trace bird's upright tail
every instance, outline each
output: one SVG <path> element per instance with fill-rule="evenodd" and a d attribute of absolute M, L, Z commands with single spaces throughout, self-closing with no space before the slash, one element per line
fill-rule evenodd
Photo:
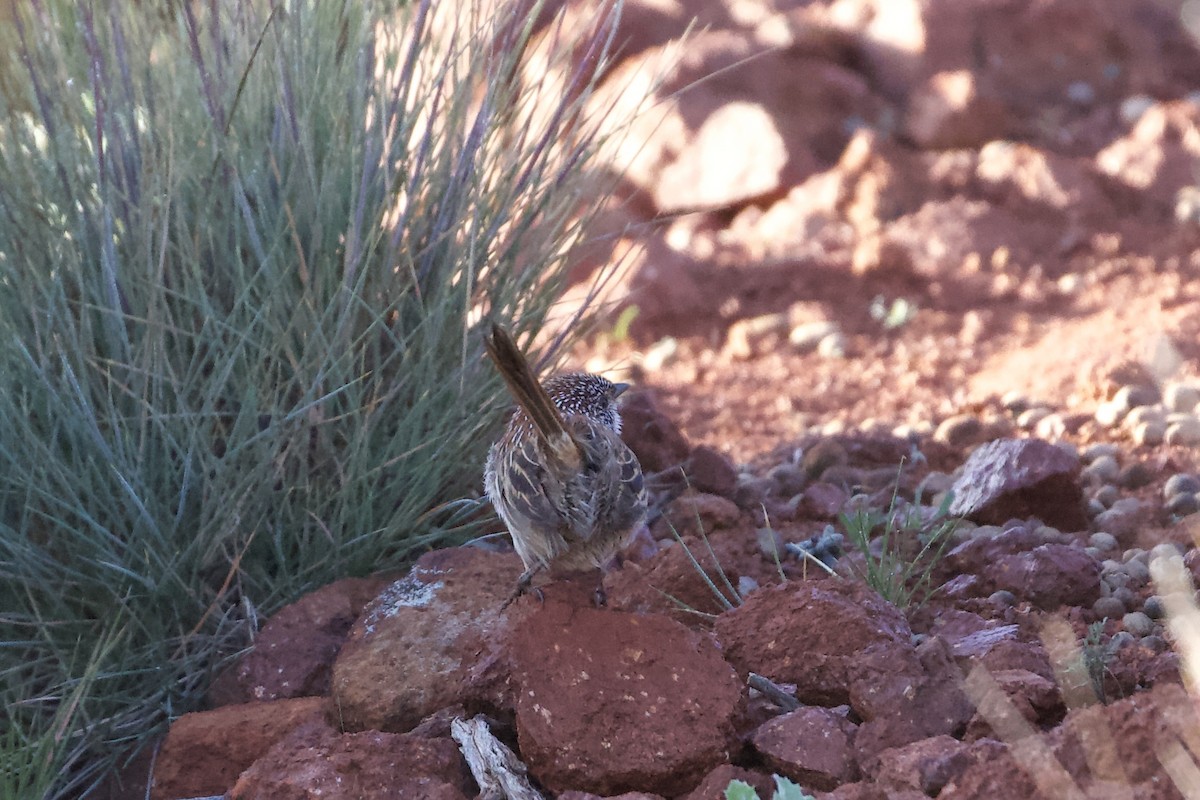
<path fill-rule="evenodd" d="M 542 386 L 525 358 L 508 332 L 493 322 L 490 336 L 485 338 L 485 346 L 488 354 L 506 383 L 515 400 L 530 418 L 534 425 L 547 442 L 556 447 L 569 443 L 574 451 L 579 447 L 564 425 L 562 417 L 550 396 Z"/>

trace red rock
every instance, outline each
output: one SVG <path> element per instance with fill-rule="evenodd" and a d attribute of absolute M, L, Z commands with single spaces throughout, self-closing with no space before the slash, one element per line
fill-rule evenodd
<path fill-rule="evenodd" d="M 959 573 L 974 574 L 978 579 L 970 588 L 970 593 L 976 596 L 987 596 L 998 590 L 1007 590 L 1040 608 L 1051 610 L 1064 606 L 1090 606 L 1100 595 L 1100 564 L 1079 545 L 1040 544 L 1041 538 L 1027 527 L 1015 527 L 994 536 L 974 538 L 954 548 L 946 555 L 947 567 Z"/>
<path fill-rule="evenodd" d="M 230 800 L 314 800 L 332 797 L 353 797 L 357 800 L 383 800 L 393 798 L 419 798 L 431 800 L 463 800 L 474 796 L 472 780 L 455 742 L 449 739 L 370 731 L 359 733 L 340 733 L 327 726 L 308 725 L 299 727 L 273 747 L 240 776 L 229 795 Z"/>
<path fill-rule="evenodd" d="M 822 481 L 811 485 L 803 491 L 798 510 L 805 519 L 834 520 L 841 513 L 849 496 L 845 490 L 838 486 Z"/>
<path fill-rule="evenodd" d="M 1182 100 L 1169 103 L 1156 103 L 1143 113 L 1129 133 L 1113 142 L 1095 156 L 1098 169 L 1136 190 L 1138 200 L 1158 216 L 1172 216 L 1180 189 L 1194 185 L 1192 169 L 1200 153 L 1200 106 L 1190 101 Z"/>
<path fill-rule="evenodd" d="M 760 798 L 771 797 L 774 785 L 771 776 L 758 772 L 728 764 L 722 764 L 709 773 L 698 786 L 679 800 L 724 800 L 724 792 L 732 780 L 740 780 L 752 786 Z"/>
<path fill-rule="evenodd" d="M 833 579 L 790 583 L 752 593 L 741 606 L 718 617 L 714 627 L 729 660 L 741 673 L 756 672 L 776 681 L 796 685 L 796 697 L 805 703 L 829 706 L 847 703 L 863 721 L 853 743 L 863 768 L 881 750 L 940 733 L 953 733 L 966 725 L 972 710 L 961 690 L 945 644 L 936 639 L 914 649 L 908 624 L 898 610 L 859 582 Z"/>
<path fill-rule="evenodd" d="M 571 790 L 558 794 L 557 800 L 663 800 L 660 795 L 652 794 L 641 792 L 629 792 L 604 798 L 593 793 Z"/>
<path fill-rule="evenodd" d="M 1079 458 L 1054 445 L 1034 439 L 1006 439 L 987 443 L 972 451 L 952 489 L 954 497 L 948 512 L 953 516 L 965 516 L 981 524 L 1001 524 L 1010 519 L 1027 519 L 1032 517 L 1065 531 L 1084 530 L 1087 525 L 1083 512 L 1082 491 L 1078 481 Z"/>
<path fill-rule="evenodd" d="M 738 172 L 753 177 L 754 196 L 774 192 L 799 182 L 817 170 L 820 160 L 831 164 L 840 154 L 848 138 L 847 118 L 876 119 L 883 105 L 858 73 L 798 48 L 776 48 L 758 43 L 736 30 L 713 29 L 692 34 L 682 58 L 672 62 L 662 47 L 651 48 L 617 66 L 593 100 L 590 108 L 626 126 L 621 110 L 634 108 L 640 92 L 654 89 L 653 110 L 616 135 L 627 143 L 601 154 L 633 182 L 652 194 L 660 211 L 727 207 L 749 198 L 736 183 L 697 193 L 697 164 L 713 168 L 713 146 L 724 150 L 717 161 L 730 162 L 730 170 L 718 164 L 716 169 L 730 178 Z M 736 139 L 731 149 L 725 131 L 731 127 L 713 114 L 735 118 L 730 106 L 743 118 L 753 106 L 754 129 L 768 132 L 767 158 L 738 155 L 748 150 Z M 665 63 L 669 68 L 657 88 L 651 81 Z"/>
<path fill-rule="evenodd" d="M 216 705 L 328 694 L 332 665 L 353 623 L 367 603 L 374 598 L 387 582 L 384 577 L 343 579 L 312 592 L 276 612 L 256 636 L 254 649 L 240 660 L 228 675 L 232 680 L 220 681 L 210 694 Z"/>
<path fill-rule="evenodd" d="M 676 425 L 659 409 L 649 391 L 635 390 L 627 393 L 621 402 L 622 430 L 622 440 L 633 450 L 645 472 L 657 472 L 681 467 L 687 458 L 689 446 Z"/>
<path fill-rule="evenodd" d="M 993 139 L 1002 138 L 1012 126 L 1006 108 L 996 97 L 978 92 L 976 76 L 968 70 L 960 69 L 935 73 L 916 89 L 910 98 L 904 121 L 904 132 L 919 147 L 930 149 L 942 149 L 978 146 Z"/>
<path fill-rule="evenodd" d="M 819 792 L 815 795 L 818 800 L 927 800 L 926 796 L 920 792 L 905 790 L 886 790 L 872 783 L 861 782 L 845 784 L 830 792 Z"/>
<path fill-rule="evenodd" d="M 860 678 L 862 659 L 876 651 L 894 674 L 918 675 L 920 668 L 907 623 L 900 611 L 859 582 L 836 579 L 791 583 L 755 592 L 739 607 L 720 616 L 714 627 L 729 662 L 743 675 L 753 671 L 776 681 L 797 686 L 797 698 L 807 704 L 833 706 L 850 702 L 851 685 Z M 868 699 L 865 708 L 854 710 L 865 717 L 872 717 L 874 709 Z"/>
<path fill-rule="evenodd" d="M 731 496 L 736 482 L 737 474 L 730 460 L 720 452 L 708 446 L 700 445 L 693 449 L 687 465 L 686 471 L 691 486 L 701 492 L 727 497 Z"/>
<path fill-rule="evenodd" d="M 741 512 L 734 502 L 724 497 L 713 494 L 697 494 L 689 493 L 681 496 L 672 501 L 664 511 L 664 518 L 672 523 L 680 535 L 694 535 L 707 534 L 718 529 L 730 528 L 736 524 L 740 518 Z"/>
<path fill-rule="evenodd" d="M 355 624 L 334 665 L 332 686 L 341 721 L 346 730 L 374 729 L 401 732 L 409 730 L 429 714 L 447 706 L 481 700 L 496 702 L 508 669 L 499 657 L 509 621 L 518 607 L 501 616 L 500 607 L 510 594 L 522 567 L 514 554 L 496 554 L 473 548 L 454 548 L 430 552 L 420 558 L 408 576 L 386 587 Z"/>
<path fill-rule="evenodd" d="M 891 790 L 911 789 L 920 791 L 929 796 L 936 796 L 946 784 L 975 762 L 968 753 L 973 747 L 949 736 L 940 735 L 883 751 L 879 756 L 878 768 L 874 778 L 878 784 Z"/>
<path fill-rule="evenodd" d="M 761 726 L 752 736 L 752 743 L 769 768 L 807 787 L 830 790 L 857 777 L 857 767 L 851 745 L 856 726 L 843 715 L 829 709 L 816 707 L 803 707 L 772 720 Z"/>
<path fill-rule="evenodd" d="M 553 593 L 518 624 L 508 644 L 517 690 L 516 721 L 520 751 L 532 775 L 550 790 L 580 789 L 603 795 L 635 790 L 672 795 L 690 790 L 714 766 L 727 760 L 733 721 L 744 694 L 742 686 L 710 638 L 661 615 L 640 615 L 592 608 L 586 597 L 576 606 Z"/>
<path fill-rule="evenodd" d="M 958 735 L 962 733 L 975 710 L 961 688 L 961 672 L 951 660 L 948 644 L 937 638 L 922 643 L 917 649 L 922 673 L 914 680 L 904 676 L 892 677 L 884 664 L 870 664 L 864 671 L 866 680 L 859 682 L 851 692 L 852 706 L 856 696 L 866 689 L 874 693 L 873 703 L 882 709 L 874 718 L 865 718 L 858 731 L 854 744 L 859 765 L 866 773 L 877 769 L 879 753 L 886 749 L 940 734 Z"/>
<path fill-rule="evenodd" d="M 758 103 L 735 100 L 712 111 L 694 133 L 694 137 L 663 170 L 652 188 L 657 208 L 664 212 L 701 208 L 725 208 L 775 193 L 782 187 L 783 170 L 789 160 L 788 148 L 770 112 Z M 744 147 L 746 140 L 754 141 L 755 147 Z"/>
<path fill-rule="evenodd" d="M 307 723 L 325 724 L 324 719 L 330 709 L 328 699 L 312 697 L 228 706 L 215 710 L 185 714 L 172 724 L 155 764 L 151 797 L 158 800 L 223 794 L 232 787 L 240 774 L 294 728 Z"/>
<path fill-rule="evenodd" d="M 1165 684 L 1104 705 L 1095 705 L 1070 710 L 1062 724 L 1050 734 L 1049 739 L 1055 755 L 1068 771 L 1083 783 L 1104 780 L 1137 785 L 1152 781 L 1171 782 L 1157 756 L 1173 737 L 1168 731 L 1197 731 L 1200 721 L 1193 698 L 1179 684 Z"/>
<path fill-rule="evenodd" d="M 1067 787 L 1054 782 L 1053 787 L 1058 790 L 1053 796 L 1038 792 L 1038 786 L 1013 758 L 1006 744 L 1002 749 L 989 758 L 973 764 L 961 774 L 951 779 L 938 796 L 939 800 L 977 800 L 982 797 L 991 800 L 1051 800 L 1071 796 Z"/>

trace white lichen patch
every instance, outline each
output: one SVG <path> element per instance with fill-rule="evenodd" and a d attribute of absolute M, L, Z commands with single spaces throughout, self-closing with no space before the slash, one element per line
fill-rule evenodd
<path fill-rule="evenodd" d="M 372 634 L 376 623 L 383 619 L 393 616 L 404 608 L 419 608 L 429 606 L 444 583 L 439 580 L 422 580 L 433 573 L 428 570 L 415 569 L 405 577 L 396 581 L 385 589 L 376 600 L 372 609 L 364 621 L 364 631 L 366 635 Z"/>

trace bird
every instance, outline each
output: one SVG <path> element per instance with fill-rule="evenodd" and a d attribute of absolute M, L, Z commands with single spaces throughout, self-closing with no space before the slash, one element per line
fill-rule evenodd
<path fill-rule="evenodd" d="M 501 611 L 529 589 L 535 576 L 541 571 L 573 572 L 606 567 L 646 517 L 647 501 L 643 472 L 636 456 L 620 437 L 621 417 L 616 401 L 629 384 L 614 383 L 597 374 L 573 372 L 554 375 L 541 383 L 507 330 L 493 323 L 485 342 L 486 352 L 503 378 L 517 406 L 499 439 L 490 447 L 484 471 L 485 491 L 508 530 L 525 569 Z M 593 598 L 598 606 L 606 603 L 602 583 Z"/>

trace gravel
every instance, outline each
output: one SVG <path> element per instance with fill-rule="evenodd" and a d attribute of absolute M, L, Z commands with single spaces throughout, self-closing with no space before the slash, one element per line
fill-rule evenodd
<path fill-rule="evenodd" d="M 1092 610 L 1098 618 L 1118 619 L 1124 617 L 1128 610 L 1120 600 L 1112 596 L 1098 598 L 1092 606 Z"/>
<path fill-rule="evenodd" d="M 1101 551 L 1108 552 L 1114 551 L 1118 548 L 1118 543 L 1115 537 L 1108 533 L 1103 531 L 1099 531 L 1091 535 L 1088 540 L 1090 545 Z"/>
<path fill-rule="evenodd" d="M 1149 616 L 1141 611 L 1126 613 L 1122 619 L 1122 625 L 1125 630 L 1140 638 L 1151 634 L 1155 628 L 1155 623 Z"/>
<path fill-rule="evenodd" d="M 1184 494 L 1194 494 L 1200 491 L 1200 481 L 1194 475 L 1186 473 L 1177 473 L 1169 478 L 1164 485 L 1163 490 L 1164 497 L 1168 499 L 1174 496 Z"/>

